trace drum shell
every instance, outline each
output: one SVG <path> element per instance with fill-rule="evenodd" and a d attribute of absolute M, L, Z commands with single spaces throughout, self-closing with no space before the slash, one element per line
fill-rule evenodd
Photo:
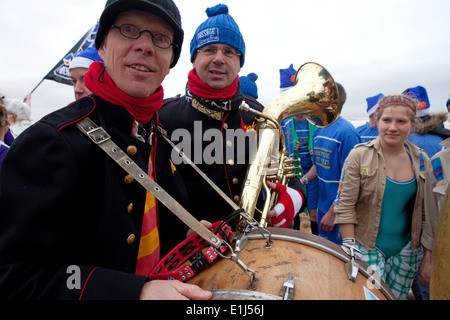
<path fill-rule="evenodd" d="M 272 248 L 265 248 L 266 242 L 259 233 L 253 233 L 249 235 L 250 240 L 241 252 L 236 252 L 238 256 L 246 266 L 256 272 L 255 290 L 249 290 L 249 277 L 241 270 L 237 264 L 227 259 L 219 259 L 189 281 L 188 283 L 199 285 L 202 289 L 220 292 L 220 297 L 227 299 L 240 299 L 240 291 L 243 300 L 247 300 L 253 291 L 253 299 L 257 300 L 260 292 L 261 299 L 278 298 L 282 287 L 288 276 L 292 276 L 294 280 L 294 300 L 364 300 L 370 298 L 365 294 L 369 291 L 379 300 L 395 299 L 394 295 L 383 281 L 361 261 L 356 262 L 359 266 L 359 271 L 355 282 L 349 281 L 344 264 L 350 260 L 348 255 L 337 245 L 329 241 L 305 232 L 290 229 L 268 228 L 272 234 Z M 228 290 L 230 295 L 223 294 Z"/>

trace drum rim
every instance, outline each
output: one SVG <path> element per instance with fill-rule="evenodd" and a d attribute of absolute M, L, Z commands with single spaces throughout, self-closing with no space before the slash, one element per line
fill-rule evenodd
<path fill-rule="evenodd" d="M 257 291 L 246 290 L 230 289 L 218 289 L 214 290 L 209 290 L 213 293 L 212 300 L 281 300 L 281 297 L 275 295 Z"/>

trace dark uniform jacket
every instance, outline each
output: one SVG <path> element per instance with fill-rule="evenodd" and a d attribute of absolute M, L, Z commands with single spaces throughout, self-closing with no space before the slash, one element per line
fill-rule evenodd
<path fill-rule="evenodd" d="M 127 173 L 122 169 L 76 127 L 75 123 L 87 116 L 110 134 L 113 141 L 125 152 L 129 146 L 135 146 L 138 153 L 129 156 L 147 173 L 151 146 L 131 136 L 134 118 L 126 109 L 109 103 L 95 96 L 82 99 L 45 117 L 18 137 L 9 151 L 0 169 L 0 299 L 138 299 L 146 277 L 134 275 L 140 239 L 146 190 L 136 182 L 126 183 L 124 179 Z M 158 134 L 155 165 L 158 183 L 181 203 L 187 201 L 184 186 L 169 160 L 164 140 Z M 177 218 L 159 203 L 159 217 L 162 255 L 173 246 L 163 244 L 167 239 L 172 239 L 170 226 Z M 80 287 L 76 287 L 75 270 L 81 270 Z"/>
<path fill-rule="evenodd" d="M 245 98 L 239 88 L 231 101 L 231 105 L 228 110 L 222 110 L 215 108 L 202 109 L 201 99 L 191 97 L 189 90 L 185 96 L 180 96 L 167 100 L 158 112 L 160 117 L 160 124 L 167 132 L 172 141 L 204 172 L 213 182 L 233 200 L 238 204 L 242 186 L 245 180 L 249 159 L 249 148 L 250 144 L 248 140 L 244 142 L 239 138 L 230 138 L 234 135 L 227 136 L 227 130 L 241 130 L 247 132 L 256 127 L 256 116 L 252 113 L 239 111 L 239 107 L 243 99 L 252 108 L 262 112 L 264 106 L 246 96 Z M 234 211 L 198 174 L 189 164 L 178 164 L 176 152 L 171 155 L 186 185 L 189 196 L 189 204 L 186 209 L 199 220 L 206 220 L 213 223 L 224 219 Z M 212 133 L 222 133 L 219 137 L 223 141 L 216 141 L 208 136 L 207 131 L 213 129 Z M 221 112 L 220 119 L 213 118 L 203 112 Z M 243 148 L 246 152 L 246 160 L 242 162 L 242 157 Z M 219 160 L 212 163 L 208 163 L 211 159 L 211 153 L 215 156 L 212 160 Z M 191 139 L 187 144 L 183 143 L 183 138 Z M 217 150 L 219 154 L 213 152 Z M 301 188 L 298 183 L 297 188 Z"/>

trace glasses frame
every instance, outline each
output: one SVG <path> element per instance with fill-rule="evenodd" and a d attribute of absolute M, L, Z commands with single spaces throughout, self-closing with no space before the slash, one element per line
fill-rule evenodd
<path fill-rule="evenodd" d="M 136 40 L 137 39 L 143 34 L 141 33 L 147 32 L 151 35 L 152 39 L 152 43 L 157 47 L 163 49 L 169 49 L 172 45 L 173 49 L 178 47 L 178 45 L 173 43 L 168 36 L 161 34 L 154 34 L 149 30 L 141 30 L 136 26 L 132 24 L 124 24 L 120 26 L 114 25 L 112 25 L 111 28 L 119 29 L 120 34 L 124 37 L 128 39 Z M 122 29 L 122 28 L 126 26 L 131 27 L 137 29 L 138 33 L 137 37 L 131 37 L 126 35 Z M 162 46 L 157 43 L 155 43 L 155 37 L 157 37 L 158 36 L 163 37 L 168 40 L 169 44 L 168 46 Z"/>
<path fill-rule="evenodd" d="M 230 50 L 220 49 L 216 47 L 208 47 L 204 49 L 197 49 L 198 52 L 202 52 L 203 53 L 207 56 L 216 56 L 218 51 L 222 51 L 222 55 L 225 57 L 229 58 L 240 57 L 242 54 L 236 50 L 234 49 Z M 212 51 L 213 52 L 208 52 L 208 51 Z M 231 54 L 231 55 L 228 54 L 232 53 Z"/>

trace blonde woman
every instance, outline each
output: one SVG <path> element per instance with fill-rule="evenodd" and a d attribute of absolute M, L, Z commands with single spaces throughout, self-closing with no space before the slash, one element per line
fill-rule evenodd
<path fill-rule="evenodd" d="M 379 137 L 372 141 L 356 146 L 350 153 L 344 165 L 337 200 L 335 223 L 339 223 L 344 245 L 353 246 L 361 252 L 362 259 L 387 283 L 398 299 L 404 299 L 408 293 L 417 270 L 417 256 L 422 226 L 424 221 L 423 200 L 425 171 L 429 164 L 429 159 L 425 152 L 407 140 L 408 135 L 415 129 L 417 101 L 404 95 L 389 95 L 379 101 L 377 121 Z"/>

